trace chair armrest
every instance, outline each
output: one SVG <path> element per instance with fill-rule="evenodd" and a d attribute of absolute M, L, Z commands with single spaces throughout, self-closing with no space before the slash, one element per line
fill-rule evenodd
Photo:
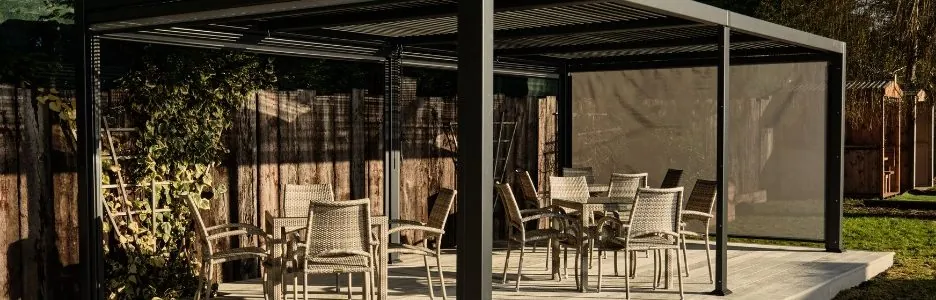
<path fill-rule="evenodd" d="M 387 233 L 390 234 L 396 233 L 402 231 L 410 231 L 408 230 L 416 231 L 420 231 L 433 234 L 440 235 L 444 234 L 446 232 L 443 230 L 426 226 L 418 225 L 404 225 L 396 227 L 390 229 Z"/>
<path fill-rule="evenodd" d="M 682 211 L 682 216 L 688 216 L 701 218 L 710 219 L 714 217 L 712 214 L 697 211 L 685 210 L 686 211 Z"/>
<path fill-rule="evenodd" d="M 407 225 L 420 226 L 424 226 L 427 224 L 426 223 L 418 221 L 410 220 L 405 220 L 402 219 L 398 220 L 389 220 L 389 222 L 388 222 L 391 227 L 395 225 L 402 225 L 406 226 Z"/>
<path fill-rule="evenodd" d="M 348 255 L 363 256 L 369 258 L 373 258 L 372 254 L 368 251 L 364 251 L 348 249 L 334 249 L 323 252 L 319 253 L 313 256 L 307 258 L 324 258 L 338 256 Z"/>
<path fill-rule="evenodd" d="M 525 223 L 531 221 L 549 217 L 550 218 L 567 218 L 563 213 L 559 212 L 549 209 L 529 209 L 527 210 L 521 211 L 521 215 L 528 214 L 527 216 L 522 217 L 521 221 Z"/>
<path fill-rule="evenodd" d="M 206 231 L 228 230 L 218 233 L 208 235 L 208 241 L 232 236 L 245 235 L 256 235 L 268 240 L 273 237 L 258 227 L 250 224 L 236 223 L 231 223 L 229 224 L 219 225 L 206 228 Z M 237 230 L 230 230 L 235 229 Z"/>

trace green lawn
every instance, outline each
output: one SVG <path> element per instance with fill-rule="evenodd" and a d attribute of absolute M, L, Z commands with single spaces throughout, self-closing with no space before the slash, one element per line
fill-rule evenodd
<path fill-rule="evenodd" d="M 916 191 L 906 192 L 887 199 L 892 200 L 917 201 L 936 201 L 936 196 L 933 189 L 929 189 L 924 191 Z"/>
<path fill-rule="evenodd" d="M 846 217 L 842 226 L 846 249 L 878 251 L 892 251 L 896 253 L 894 266 L 884 273 L 858 287 L 842 292 L 834 299 L 936 299 L 936 234 L 936 211 L 903 210 L 862 207 L 857 201 L 847 201 L 846 206 Z"/>
<path fill-rule="evenodd" d="M 896 252 L 894 266 L 875 278 L 859 286 L 842 292 L 836 296 L 835 300 L 859 299 L 936 299 L 936 244 L 936 211 L 908 210 L 863 207 L 858 200 L 847 200 L 845 207 L 845 217 L 843 227 L 845 249 Z M 823 245 L 812 243 L 782 242 L 740 239 L 735 239 L 731 241 L 819 247 Z"/>

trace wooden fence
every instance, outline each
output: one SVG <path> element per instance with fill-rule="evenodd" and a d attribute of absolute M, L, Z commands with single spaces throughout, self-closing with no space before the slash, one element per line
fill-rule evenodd
<path fill-rule="evenodd" d="M 333 183 L 338 199 L 370 198 L 374 212 L 383 213 L 383 102 L 381 94 L 372 94 L 365 90 L 354 90 L 349 93 L 321 95 L 313 91 L 265 91 L 256 93 L 234 116 L 234 127 L 228 135 L 230 154 L 228 160 L 214 171 L 215 182 L 227 184 L 227 194 L 213 200 L 210 215 L 204 215 L 209 225 L 235 222 L 262 224 L 265 211 L 279 212 L 280 185 L 288 183 Z M 0 298 L 35 298 L 42 291 L 44 298 L 55 298 L 77 292 L 75 269 L 78 262 L 77 187 L 74 150 L 64 137 L 59 126 L 54 126 L 46 109 L 38 109 L 29 91 L 0 85 L 0 217 L 3 222 L 0 238 L 4 260 L 0 260 Z M 455 98 L 417 96 L 414 81 L 408 79 L 398 108 L 402 116 L 401 218 L 426 221 L 434 194 L 442 187 L 455 187 L 454 140 Z M 512 121 L 523 115 L 507 169 L 522 168 L 536 171 L 542 187 L 554 164 L 555 100 L 530 97 L 512 98 L 496 95 L 496 114 Z M 118 124 L 122 122 L 125 96 L 116 92 L 106 92 L 101 95 L 102 110 Z M 227 280 L 256 275 L 257 267 L 253 264 L 229 264 L 222 273 Z M 257 241 L 236 240 L 232 243 L 251 244 Z M 220 242 L 219 247 L 228 247 L 228 242 Z"/>

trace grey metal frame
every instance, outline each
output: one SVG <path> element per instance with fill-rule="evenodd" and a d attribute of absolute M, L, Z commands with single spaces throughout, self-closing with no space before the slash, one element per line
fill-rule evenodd
<path fill-rule="evenodd" d="M 88 28 L 84 1 L 76 1 L 75 12 L 77 42 L 80 46 L 75 60 L 82 63 L 76 64 L 76 93 L 78 100 L 76 109 L 77 137 L 77 156 L 78 192 L 80 275 L 81 298 L 89 300 L 104 299 L 105 296 L 102 285 L 104 281 L 103 267 L 105 263 L 103 255 L 103 211 L 101 191 L 100 127 L 98 106 L 96 102 L 100 84 L 99 79 L 100 58 L 99 53 L 99 41 Z"/>
<path fill-rule="evenodd" d="M 843 104 L 846 44 L 691 1 L 621 0 L 497 0 L 455 1 L 391 0 L 207 0 L 165 1 L 151 0 L 77 0 L 76 7 L 77 39 L 82 44 L 81 63 L 77 69 L 79 150 L 79 200 L 83 299 L 101 299 L 101 236 L 102 202 L 100 195 L 99 116 L 94 99 L 99 85 L 96 74 L 98 65 L 97 46 L 98 38 L 209 48 L 234 48 L 269 54 L 385 63 L 389 72 L 402 66 L 453 69 L 459 70 L 459 163 L 458 240 L 458 298 L 490 299 L 492 203 L 492 90 L 494 73 L 559 79 L 557 126 L 557 165 L 572 166 L 572 111 L 571 72 L 709 66 L 718 66 L 717 179 L 726 183 L 728 90 L 730 65 L 828 61 L 828 90 L 825 232 L 826 250 L 841 252 Z M 675 29 L 717 30 L 717 41 L 708 37 L 613 43 L 540 46 L 529 45 L 515 49 L 495 49 L 494 13 L 563 6 L 586 5 L 599 2 L 613 3 L 663 17 L 621 21 L 497 30 L 497 39 L 540 37 L 570 34 L 613 33 Z M 399 213 L 399 112 L 393 110 L 400 84 L 389 79 L 385 93 L 385 165 L 386 213 L 392 216 Z M 437 18 L 457 17 L 457 33 L 420 36 L 391 37 L 333 29 L 337 26 Z M 716 295 L 728 295 L 727 276 L 726 186 L 720 186 L 717 205 Z M 730 51 L 732 43 L 762 42 L 782 43 L 786 46 Z M 584 57 L 562 56 L 583 51 L 624 51 L 625 55 Z M 339 15 L 310 21 L 300 16 L 323 11 Z M 288 19 L 254 27 L 236 25 L 243 21 L 271 20 Z M 400 5 L 386 11 L 354 10 L 369 5 Z M 194 28 L 199 34 L 160 33 L 177 27 Z M 646 55 L 627 54 L 626 50 L 645 49 L 652 46 L 659 48 Z M 297 43 L 260 44 L 266 38 L 289 39 Z M 262 27 L 289 26 L 301 29 L 298 33 Z M 690 51 L 680 47 L 714 46 L 706 51 Z M 239 39 L 225 40 L 211 34 L 241 35 Z M 236 24 L 219 29 L 215 24 L 227 22 Z"/>
<path fill-rule="evenodd" d="M 728 258 L 727 251 L 728 247 L 727 216 L 728 208 L 727 197 L 728 193 L 726 165 L 729 156 L 728 129 L 730 90 L 730 38 L 731 30 L 727 27 L 723 27 L 718 36 L 719 50 L 722 54 L 717 66 L 717 92 L 716 133 L 717 137 L 716 146 L 716 179 L 718 183 L 716 202 L 716 259 L 715 288 L 712 293 L 716 295 L 725 296 L 731 294 L 727 284 L 728 273 L 727 264 Z"/>
<path fill-rule="evenodd" d="M 492 243 L 493 206 L 492 197 L 494 172 L 493 167 L 493 85 L 493 14 L 494 0 L 459 1 L 458 27 L 459 31 L 458 56 L 458 99 L 457 103 L 458 119 L 458 160 L 460 164 L 458 183 L 460 194 L 458 204 L 457 230 L 457 280 L 456 299 L 491 299 Z"/>
<path fill-rule="evenodd" d="M 384 159 L 384 213 L 392 220 L 400 220 L 400 178 L 402 163 L 401 123 L 402 119 L 399 102 L 402 90 L 401 74 L 402 68 L 401 56 L 402 52 L 402 45 L 389 43 L 386 50 L 387 54 L 384 63 L 385 85 L 383 109 Z M 390 237 L 390 243 L 400 243 L 400 233 L 393 233 Z M 389 259 L 391 263 L 398 261 L 398 254 L 394 253 Z"/>
<path fill-rule="evenodd" d="M 846 71 L 846 54 L 844 48 L 841 53 L 830 54 L 830 58 L 828 62 L 827 85 L 826 163 L 825 202 L 824 212 L 825 216 L 825 226 L 824 230 L 826 250 L 830 252 L 843 252 L 842 238 L 843 198 L 844 150 L 844 111 Z"/>

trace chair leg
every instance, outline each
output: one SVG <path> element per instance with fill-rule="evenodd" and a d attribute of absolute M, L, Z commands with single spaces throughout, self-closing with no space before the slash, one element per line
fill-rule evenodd
<path fill-rule="evenodd" d="M 425 256 L 423 256 L 427 279 L 429 292 L 430 296 L 430 299 L 435 299 L 434 290 L 434 286 L 428 261 L 428 258 Z"/>
<path fill-rule="evenodd" d="M 684 298 L 683 286 L 682 271 L 682 265 L 680 262 L 679 257 L 679 253 L 680 249 L 678 246 L 675 251 L 677 252 L 676 255 L 677 272 L 678 284 L 680 299 Z M 679 241 L 680 241 L 684 243 L 684 239 L 680 238 L 682 237 L 677 237 L 679 243 Z"/>
<path fill-rule="evenodd" d="M 618 263 L 618 251 L 614 251 L 613 255 L 614 273 L 617 278 L 619 276 Z"/>
<path fill-rule="evenodd" d="M 509 264 L 510 255 L 512 248 L 509 241 L 508 242 L 507 249 L 507 253 L 505 258 L 503 271 L 502 276 L 502 284 L 506 284 L 507 279 L 506 274 L 507 276 L 507 271 Z"/>
<path fill-rule="evenodd" d="M 348 299 L 351 300 L 353 297 L 352 288 L 353 284 L 352 277 L 352 273 L 347 273 L 347 287 Z M 336 279 L 337 279 L 339 274 L 336 274 Z"/>
<path fill-rule="evenodd" d="M 581 287 L 581 285 L 579 276 L 579 272 L 580 264 L 579 266 L 580 261 L 579 257 L 581 254 L 581 247 L 578 248 L 575 253 L 574 258 L 573 276 L 575 280 L 576 287 Z"/>
<path fill-rule="evenodd" d="M 525 245 L 521 243 L 520 251 L 519 262 L 517 270 L 517 277 L 516 281 L 515 290 L 517 292 L 519 292 L 519 286 L 521 281 L 522 273 L 523 260 L 525 252 Z"/>
<path fill-rule="evenodd" d="M 206 279 L 207 283 L 206 290 L 206 295 L 205 300 L 210 300 L 213 292 L 212 285 L 212 279 L 213 281 L 212 274 L 212 266 L 209 262 L 206 269 L 207 273 L 207 277 Z"/>
<path fill-rule="evenodd" d="M 600 293 L 602 288 L 602 264 L 599 258 L 598 269 L 598 277 L 597 288 L 597 292 Z M 599 251 L 598 255 L 599 257 L 606 253 L 603 252 L 605 251 Z"/>
<path fill-rule="evenodd" d="M 550 268 L 551 256 L 550 256 L 552 245 L 552 239 L 548 239 L 547 241 L 546 250 L 546 257 L 545 270 L 550 270 Z"/>
<path fill-rule="evenodd" d="M 435 255 L 437 265 L 437 269 L 440 283 L 441 287 L 443 300 L 447 300 L 447 294 L 443 271 L 441 264 L 441 254 L 437 252 L 436 257 Z"/>
<path fill-rule="evenodd" d="M 267 272 L 263 272 L 261 275 L 262 284 L 263 290 L 263 296 L 264 300 L 268 300 L 269 291 L 272 287 L 269 286 L 269 282 Z"/>
<path fill-rule="evenodd" d="M 629 272 L 629 276 L 633 278 L 636 278 L 636 274 L 637 258 L 636 253 L 632 253 L 630 256 L 630 264 L 631 262 L 630 269 L 627 271 Z"/>
<path fill-rule="evenodd" d="M 298 278 L 299 278 L 297 274 L 293 274 L 293 300 L 297 300 L 299 299 L 298 294 L 299 287 L 298 282 Z"/>
<path fill-rule="evenodd" d="M 652 256 L 653 263 L 652 284 L 652 290 L 656 290 L 659 284 L 659 268 L 659 262 L 658 257 L 659 259 L 658 251 L 652 251 L 653 253 L 653 258 Z M 649 256 L 649 251 L 648 254 Z"/>
<path fill-rule="evenodd" d="M 202 266 L 201 273 L 199 277 L 199 284 L 194 297 L 195 300 L 200 300 L 201 293 L 204 288 L 206 284 L 206 280 L 207 272 L 205 272 L 207 263 L 202 262 Z"/>
<path fill-rule="evenodd" d="M 625 299 L 630 299 L 630 276 L 624 276 L 625 278 Z M 635 255 L 633 254 L 625 248 L 624 255 L 624 268 L 625 270 L 629 270 L 629 256 Z"/>
<path fill-rule="evenodd" d="M 304 300 L 308 300 L 308 273 L 307 275 L 304 271 L 302 274 L 301 272 L 302 279 L 303 285 L 302 283 L 303 289 L 303 298 Z"/>
<path fill-rule="evenodd" d="M 709 233 L 708 224 L 706 224 L 705 236 L 704 237 L 706 256 L 710 282 L 708 283 L 712 284 L 714 283 L 713 270 L 712 271 L 711 256 L 711 251 L 710 246 Z"/>
<path fill-rule="evenodd" d="M 567 269 L 568 263 L 568 247 L 563 247 L 563 257 L 564 255 L 563 262 L 563 269 L 562 271 L 563 273 L 561 277 L 563 277 L 566 279 L 568 279 L 568 267 Z"/>
<path fill-rule="evenodd" d="M 687 246 L 684 238 L 681 238 L 682 242 L 682 253 L 683 265 L 685 266 L 684 271 L 684 273 L 685 277 L 689 277 L 688 263 L 687 258 Z M 679 258 L 677 255 L 677 259 Z M 684 274 L 682 273 L 681 273 L 679 274 Z"/>
<path fill-rule="evenodd" d="M 362 275 L 364 275 L 364 285 L 362 288 L 362 299 L 365 300 L 369 300 L 372 293 L 372 272 L 366 272 Z"/>

